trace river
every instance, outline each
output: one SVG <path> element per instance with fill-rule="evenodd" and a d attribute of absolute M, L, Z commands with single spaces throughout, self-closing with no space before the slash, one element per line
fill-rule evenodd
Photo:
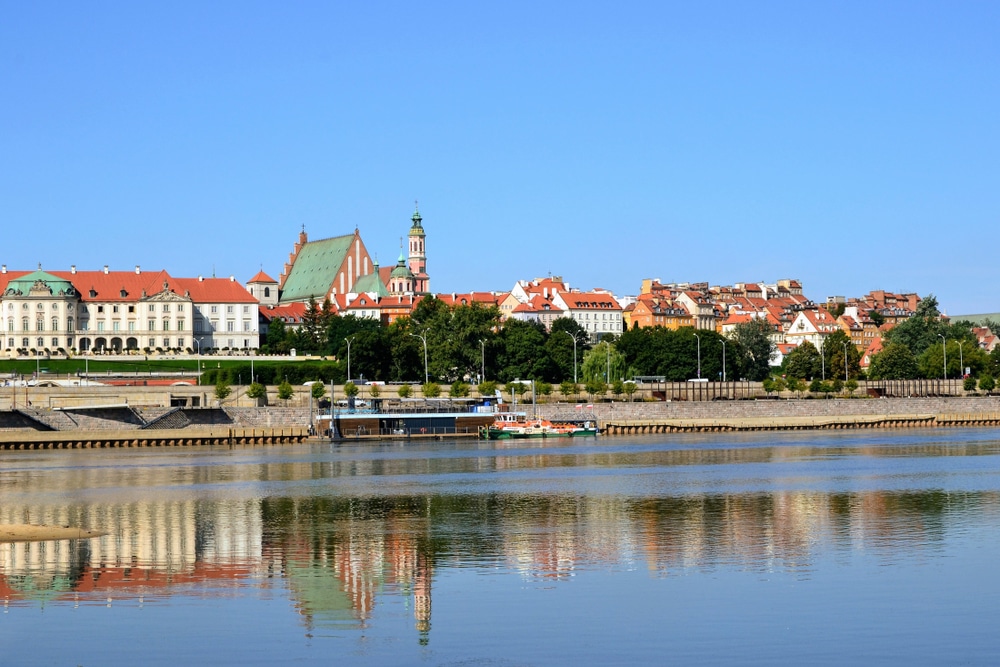
<path fill-rule="evenodd" d="M 1000 433 L 985 429 L 912 429 L 626 437 L 554 441 L 474 441 L 181 449 L 10 451 L 0 454 L 0 523 L 44 523 L 106 530 L 105 537 L 76 541 L 0 544 L 1 664 L 114 665 L 240 664 L 473 665 L 988 664 L 1000 653 L 1000 575 Z"/>

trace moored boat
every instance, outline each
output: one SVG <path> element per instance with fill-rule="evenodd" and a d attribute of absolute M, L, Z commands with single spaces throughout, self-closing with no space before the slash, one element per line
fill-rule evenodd
<path fill-rule="evenodd" d="M 523 413 L 496 413 L 493 424 L 483 429 L 482 434 L 484 438 L 493 440 L 504 439 L 593 436 L 597 435 L 598 431 L 596 422 L 587 420 L 578 422 L 572 421 L 559 421 L 555 422 L 540 418 L 529 418 Z"/>

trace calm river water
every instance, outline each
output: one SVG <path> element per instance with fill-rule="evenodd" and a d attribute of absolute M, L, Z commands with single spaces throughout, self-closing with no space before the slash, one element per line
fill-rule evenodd
<path fill-rule="evenodd" d="M 102 529 L 109 535 L 88 541 L 0 544 L 0 665 L 270 664 L 455 665 L 994 664 L 1000 653 L 1000 432 L 956 429 L 610 438 L 557 442 L 309 445 L 267 448 L 0 452 L 0 523 L 46 523 Z"/>

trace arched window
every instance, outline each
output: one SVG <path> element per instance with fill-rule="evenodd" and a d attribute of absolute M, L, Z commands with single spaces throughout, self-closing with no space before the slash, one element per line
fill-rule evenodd
<path fill-rule="evenodd" d="M 51 320 L 51 329 L 53 332 L 58 331 L 59 327 L 58 321 L 58 317 L 52 317 Z"/>
<path fill-rule="evenodd" d="M 263 291 L 263 295 L 266 299 L 270 297 L 270 288 L 268 287 L 264 287 Z"/>
<path fill-rule="evenodd" d="M 71 332 L 74 331 L 74 318 L 70 316 L 67 320 L 67 330 Z"/>
<path fill-rule="evenodd" d="M 41 332 L 45 330 L 44 325 L 44 321 L 40 316 L 36 321 L 36 331 Z"/>
<path fill-rule="evenodd" d="M 29 325 L 29 318 L 23 316 L 22 321 L 22 331 L 28 331 L 30 330 Z"/>

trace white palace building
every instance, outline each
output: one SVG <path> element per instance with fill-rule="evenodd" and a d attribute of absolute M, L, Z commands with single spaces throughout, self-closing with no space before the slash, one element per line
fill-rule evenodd
<path fill-rule="evenodd" d="M 33 354 L 139 353 L 155 351 L 198 353 L 212 349 L 246 353 L 255 351 L 259 347 L 258 300 L 233 278 L 174 278 L 165 271 L 141 272 L 139 265 L 132 271 L 78 271 L 75 266 L 68 271 L 9 271 L 5 265 L 0 268 L 0 307 L 3 335 L 0 339 L 0 354 L 11 356 Z"/>

